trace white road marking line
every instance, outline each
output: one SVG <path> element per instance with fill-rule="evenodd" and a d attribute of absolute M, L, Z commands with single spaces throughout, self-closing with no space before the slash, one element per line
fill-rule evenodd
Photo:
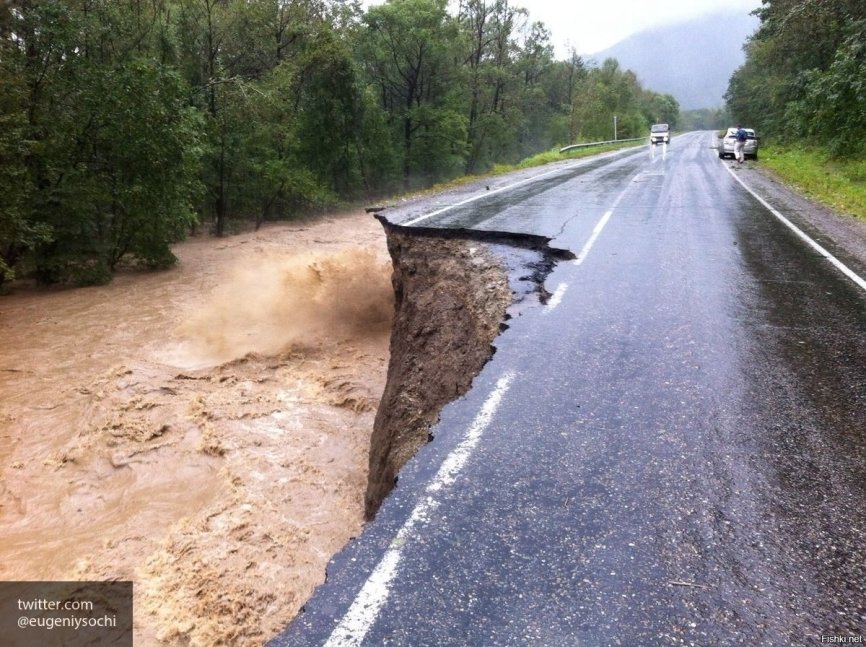
<path fill-rule="evenodd" d="M 615 199 L 611 207 L 602 217 L 593 229 L 591 236 L 573 262 L 576 265 L 581 265 L 587 256 L 618 205 L 630 187 L 631 181 L 629 184 Z M 557 287 L 551 296 L 542 314 L 547 314 L 560 305 L 565 293 L 569 287 L 567 283 L 561 282 Z"/>
<path fill-rule="evenodd" d="M 609 209 L 601 218 L 594 228 L 590 237 L 573 262 L 574 265 L 581 265 L 586 258 L 613 213 L 613 209 Z"/>
<path fill-rule="evenodd" d="M 829 252 L 821 245 L 811 238 L 766 201 L 760 196 L 733 172 L 730 166 L 722 162 L 726 169 L 737 182 L 744 188 L 779 220 L 794 232 L 798 236 L 832 264 L 864 291 L 866 291 L 866 281 Z"/>
<path fill-rule="evenodd" d="M 623 191 L 616 197 L 609 210 L 606 212 L 595 226 L 589 239 L 575 259 L 572 261 L 574 265 L 581 265 L 586 258 L 608 221 L 630 187 L 632 182 L 641 174 L 639 172 L 629 183 Z"/>
<path fill-rule="evenodd" d="M 651 157 L 652 163 L 656 163 L 657 158 L 655 154 L 656 145 L 650 144 L 651 153 Z M 664 143 L 662 145 L 662 155 L 661 159 L 664 160 L 666 157 L 667 148 L 668 144 Z"/>
<path fill-rule="evenodd" d="M 514 372 L 508 372 L 499 379 L 457 447 L 446 457 L 436 475 L 426 489 L 427 497 L 418 503 L 409 517 L 397 533 L 389 548 L 366 581 L 350 607 L 327 641 L 324 647 L 358 647 L 376 620 L 390 593 L 390 586 L 397 573 L 403 550 L 418 526 L 429 523 L 430 514 L 441 504 L 433 495 L 441 489 L 454 483 L 457 475 L 466 463 L 485 430 L 489 425 L 505 394 L 510 387 L 514 377 Z"/>
<path fill-rule="evenodd" d="M 566 282 L 562 282 L 557 287 L 554 292 L 550 297 L 542 314 L 546 314 L 556 308 L 561 302 L 563 297 L 569 286 Z"/>

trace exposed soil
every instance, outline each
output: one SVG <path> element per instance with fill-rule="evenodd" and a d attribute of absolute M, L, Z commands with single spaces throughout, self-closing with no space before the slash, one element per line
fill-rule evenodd
<path fill-rule="evenodd" d="M 60 291 L 24 290 L 0 299 L 0 547 L 0 576 L 3 580 L 130 579 L 135 582 L 135 645 L 260 645 L 286 625 L 324 576 L 327 559 L 362 529 L 370 431 L 385 381 L 393 297 L 384 232 L 372 217 L 356 214 L 300 225 L 280 225 L 222 240 L 196 240 L 177 246 L 178 268 L 158 274 L 128 274 L 103 287 Z"/>
<path fill-rule="evenodd" d="M 393 265 L 393 280 L 396 303 L 387 382 L 371 438 L 368 485 L 365 500 L 366 518 L 372 518 L 396 481 L 400 469 L 431 437 L 431 431 L 444 405 L 468 392 L 475 377 L 495 351 L 493 343 L 509 316 L 509 306 L 519 307 L 531 293 L 535 302 L 546 299 L 543 283 L 558 259 L 574 258 L 570 251 L 551 248 L 547 237 L 488 231 L 395 226 L 382 217 Z"/>
<path fill-rule="evenodd" d="M 371 441 L 369 478 L 366 496 L 366 514 L 371 518 L 392 487 L 399 470 L 429 438 L 429 429 L 437 420 L 442 406 L 468 391 L 474 378 L 493 353 L 492 344 L 512 300 L 508 277 L 500 259 L 483 243 L 423 235 L 417 230 L 406 230 L 386 224 L 389 248 L 394 266 L 393 280 L 396 299 L 396 313 L 390 348 L 390 365 L 386 389 L 376 419 Z"/>

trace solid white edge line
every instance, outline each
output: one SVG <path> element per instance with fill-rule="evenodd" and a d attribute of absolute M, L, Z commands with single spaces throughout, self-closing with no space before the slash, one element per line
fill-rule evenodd
<path fill-rule="evenodd" d="M 799 237 L 819 253 L 863 290 L 866 291 L 866 281 L 834 256 L 822 246 L 811 238 L 765 200 L 760 196 L 742 180 L 738 177 L 730 167 L 722 162 L 729 174 L 757 200 L 779 220 L 789 228 Z"/>
<path fill-rule="evenodd" d="M 376 620 L 390 593 L 390 584 L 396 576 L 404 547 L 417 527 L 429 521 L 430 514 L 441 503 L 432 496 L 444 487 L 453 484 L 493 417 L 514 378 L 514 372 L 508 372 L 500 378 L 487 398 L 458 446 L 446 457 L 434 478 L 426 488 L 427 496 L 415 506 L 412 513 L 397 533 L 391 544 L 364 584 L 348 610 L 325 643 L 325 647 L 358 647 Z"/>

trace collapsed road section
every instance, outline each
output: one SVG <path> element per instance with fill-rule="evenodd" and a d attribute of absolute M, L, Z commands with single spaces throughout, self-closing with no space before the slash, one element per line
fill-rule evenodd
<path fill-rule="evenodd" d="M 437 421 L 442 406 L 469 391 L 472 381 L 495 351 L 493 342 L 511 315 L 508 307 L 520 305 L 532 293 L 545 302 L 544 280 L 559 259 L 573 258 L 571 252 L 550 247 L 549 237 L 465 229 L 409 227 L 395 225 L 377 215 L 386 231 L 389 252 L 392 258 L 395 307 L 387 382 L 374 424 L 370 448 L 368 486 L 365 498 L 366 517 L 371 519 L 395 483 L 400 469 L 431 436 L 431 429 Z"/>
<path fill-rule="evenodd" d="M 421 460 L 406 465 L 420 449 L 435 449 L 439 442 L 425 447 L 435 433 L 441 433 L 443 448 L 450 444 L 448 429 L 436 428 L 444 406 L 469 394 L 475 380 L 496 350 L 494 343 L 498 335 L 510 327 L 508 322 L 549 299 L 543 283 L 559 261 L 575 258 L 570 251 L 551 247 L 549 237 L 502 232 L 395 225 L 377 214 L 386 234 L 387 245 L 392 261 L 392 281 L 395 301 L 387 379 L 371 435 L 365 510 L 368 520 L 377 517 L 366 529 L 363 537 L 373 537 L 373 546 L 363 540 L 351 541 L 329 561 L 326 581 L 314 593 L 288 627 L 267 644 L 271 647 L 304 646 L 321 643 L 309 637 L 333 623 L 335 595 L 342 605 L 349 604 L 355 586 L 332 585 L 344 575 L 349 561 L 355 566 L 377 559 L 378 535 L 391 537 L 395 518 L 385 508 L 378 514 L 381 505 L 393 490 L 403 467 L 414 470 Z M 436 458 L 422 468 L 436 471 L 438 463 Z"/>

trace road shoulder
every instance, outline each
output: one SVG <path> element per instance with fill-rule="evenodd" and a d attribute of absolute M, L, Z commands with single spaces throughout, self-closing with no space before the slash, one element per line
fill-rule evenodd
<path fill-rule="evenodd" d="M 739 177 L 759 195 L 847 265 L 860 276 L 866 276 L 866 220 L 860 219 L 852 215 L 842 213 L 809 198 L 798 192 L 767 169 L 750 166 L 739 169 Z"/>

